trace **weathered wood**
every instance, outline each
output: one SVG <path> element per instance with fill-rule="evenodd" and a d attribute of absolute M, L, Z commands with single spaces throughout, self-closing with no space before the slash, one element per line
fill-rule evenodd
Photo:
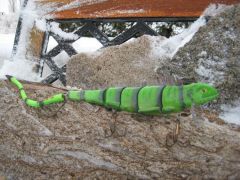
<path fill-rule="evenodd" d="M 31 31 L 30 34 L 29 42 L 29 46 L 27 48 L 27 52 L 26 56 L 28 59 L 32 59 L 33 60 L 39 61 L 42 51 L 42 47 L 44 39 L 44 32 L 40 31 L 34 24 L 34 26 Z"/>
<path fill-rule="evenodd" d="M 85 1 L 79 2 L 79 6 L 73 6 L 69 10 L 64 7 L 73 1 L 67 0 L 35 0 L 46 5 L 46 4 L 55 2 L 58 9 L 54 10 L 51 14 L 57 19 L 64 19 L 87 18 L 115 18 L 138 17 L 199 17 L 204 10 L 209 4 L 213 3 L 228 4 L 232 4 L 239 3 L 240 0 L 203 0 L 199 1 L 185 0 L 132 0 L 119 0 Z"/>

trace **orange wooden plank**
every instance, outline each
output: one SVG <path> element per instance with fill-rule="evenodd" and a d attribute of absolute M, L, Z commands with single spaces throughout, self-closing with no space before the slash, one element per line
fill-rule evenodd
<path fill-rule="evenodd" d="M 51 3 L 55 2 L 57 6 L 56 10 L 51 13 L 56 19 L 87 18 L 114 18 L 137 17 L 196 17 L 200 16 L 204 9 L 211 3 L 231 4 L 240 3 L 240 0 L 94 0 L 79 0 L 79 5 L 77 8 L 76 6 L 70 9 L 63 8 L 68 4 L 75 1 L 69 0 L 34 0 L 44 4 Z"/>

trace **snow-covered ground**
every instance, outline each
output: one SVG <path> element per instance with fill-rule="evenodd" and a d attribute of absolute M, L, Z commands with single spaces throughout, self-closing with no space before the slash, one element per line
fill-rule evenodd
<path fill-rule="evenodd" d="M 0 68 L 2 63 L 3 63 L 3 59 L 10 59 L 13 45 L 14 41 L 15 34 L 11 33 L 12 34 L 0 34 Z"/>
<path fill-rule="evenodd" d="M 37 63 L 33 62 L 20 58 L 21 59 L 15 58 L 12 61 L 11 56 L 14 39 L 15 34 L 0 34 L 0 79 L 4 79 L 6 74 L 14 75 L 20 79 L 23 79 L 31 81 L 40 81 L 42 78 L 40 78 L 39 74 L 34 73 L 32 70 L 36 64 Z M 77 42 L 73 43 L 73 47 L 79 52 L 77 53 L 86 53 L 95 51 L 103 46 L 94 38 L 81 37 Z M 66 52 L 62 51 L 60 54 L 53 58 L 59 67 L 63 66 L 67 62 L 70 57 L 68 56 Z M 56 45 L 57 47 L 57 42 L 52 38 L 51 37 L 49 43 L 47 52 L 48 51 L 52 50 Z M 44 71 L 43 77 L 45 77 L 51 73 L 49 69 L 46 67 Z M 31 74 L 31 76 L 28 75 Z"/>
<path fill-rule="evenodd" d="M 236 102 L 235 105 L 231 106 L 229 106 L 223 105 L 222 108 L 224 112 L 225 113 L 220 114 L 220 118 L 221 118 L 227 122 L 240 125 L 240 101 L 238 102 Z"/>
<path fill-rule="evenodd" d="M 0 34 L 0 78 L 5 78 L 4 76 L 7 74 L 13 75 L 18 78 L 33 81 L 37 81 L 41 80 L 38 74 L 34 73 L 32 70 L 36 63 L 32 62 L 26 60 L 21 58 L 12 60 L 11 55 L 14 39 L 14 34 L 15 28 L 11 28 L 17 24 L 16 18 L 18 14 L 11 16 L 12 25 L 9 29 L 9 20 L 6 15 L 5 18 L 0 18 L 1 29 Z M 159 57 L 172 57 L 176 53 L 178 49 L 186 44 L 191 39 L 201 26 L 205 25 L 205 21 L 204 18 L 200 18 L 199 20 L 192 24 L 190 28 L 187 29 L 180 34 L 164 40 L 160 44 L 158 41 L 154 41 L 154 36 L 153 38 L 152 53 Z M 79 38 L 81 39 L 72 45 L 77 49 L 78 52 L 91 52 L 97 50 L 103 46 L 95 39 L 91 38 Z M 221 114 L 221 118 L 231 123 L 240 124 L 240 104 L 236 104 L 238 105 L 234 107 L 223 106 L 225 113 Z M 69 58 L 66 53 L 63 52 L 54 59 L 59 66 L 63 65 Z M 56 41 L 51 37 L 48 48 L 48 51 L 57 45 Z M 58 33 L 64 33 L 58 30 L 57 23 L 54 26 L 55 31 L 58 31 Z M 47 69 L 44 75 L 47 76 L 49 72 Z M 40 29 L 44 30 L 45 27 L 40 26 Z M 69 38 L 74 38 L 73 36 Z"/>

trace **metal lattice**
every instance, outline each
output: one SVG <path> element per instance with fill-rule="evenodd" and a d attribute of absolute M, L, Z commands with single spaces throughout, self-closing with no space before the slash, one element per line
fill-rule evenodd
<path fill-rule="evenodd" d="M 61 81 L 63 85 L 66 85 L 66 64 L 61 67 L 59 67 L 53 59 L 55 57 L 63 51 L 65 51 L 68 55 L 70 57 L 78 53 L 77 52 L 72 45 L 76 41 L 85 35 L 83 34 L 89 33 L 101 43 L 104 47 L 121 44 L 125 42 L 133 37 L 137 37 L 141 36 L 145 34 L 155 36 L 160 35 L 151 28 L 146 22 L 153 21 L 151 22 L 176 21 L 187 21 L 187 22 L 196 20 L 194 18 L 182 19 L 183 20 L 177 19 L 168 19 L 130 19 L 124 20 L 120 19 L 114 20 L 78 20 L 80 19 L 74 20 L 70 20 L 70 22 L 81 22 L 85 24 L 73 33 L 78 37 L 73 40 L 65 39 L 56 34 L 50 30 L 45 33 L 45 38 L 43 46 L 42 57 L 41 55 L 42 63 L 41 62 L 42 69 L 41 67 L 43 73 L 43 68 L 45 64 L 51 69 L 52 73 L 48 76 L 41 82 L 46 83 L 54 83 L 57 79 Z M 109 37 L 99 29 L 97 24 L 102 22 L 104 23 L 109 22 L 135 22 L 135 24 L 129 29 L 120 34 L 110 41 Z M 47 48 L 50 36 L 54 38 L 58 44 L 58 45 L 48 52 L 47 53 Z M 60 23 L 63 21 L 56 21 Z M 52 22 L 50 21 L 47 23 L 49 24 Z"/>

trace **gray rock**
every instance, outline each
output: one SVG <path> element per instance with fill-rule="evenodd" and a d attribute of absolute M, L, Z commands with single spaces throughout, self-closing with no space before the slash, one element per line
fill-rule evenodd
<path fill-rule="evenodd" d="M 218 101 L 213 105 L 213 109 L 220 110 L 220 106 L 223 104 L 231 104 L 239 98 L 240 92 L 240 5 L 236 5 L 231 8 L 229 8 L 220 14 L 214 17 L 204 26 L 200 28 L 200 29 L 188 43 L 178 51 L 172 59 L 160 60 L 161 63 L 157 72 L 161 75 L 163 73 L 178 77 L 178 79 L 190 79 L 193 81 L 198 81 L 210 83 L 216 86 L 219 90 L 221 95 Z"/>
<path fill-rule="evenodd" d="M 151 54 L 152 47 L 151 46 L 151 39 L 147 35 L 142 37 L 118 46 L 110 47 L 103 49 L 98 52 L 94 54 L 81 54 L 77 55 L 70 59 L 67 65 L 67 85 L 74 87 L 91 88 L 105 88 L 111 86 L 141 86 L 146 83 L 151 84 L 161 84 L 164 77 L 158 78 L 158 77 L 154 70 L 158 62 L 156 57 L 152 57 Z M 163 37 L 157 37 L 160 41 L 164 39 Z"/>
<path fill-rule="evenodd" d="M 114 114 L 101 107 L 93 106 L 86 103 L 68 102 L 58 111 L 60 105 L 37 109 L 26 107 L 19 98 L 17 89 L 6 82 L 0 81 L 0 178 L 13 179 L 131 179 L 194 179 L 198 178 L 205 179 L 228 179 L 228 177 L 239 179 L 240 171 L 239 153 L 240 149 L 240 130 L 210 118 L 214 123 L 201 120 L 197 126 L 190 116 L 180 116 L 180 133 L 177 138 L 173 138 L 176 126 L 176 115 L 152 117 L 120 112 Z M 29 97 L 41 100 L 63 90 L 44 85 L 24 84 Z M 210 117 L 214 115 L 209 113 Z"/>

